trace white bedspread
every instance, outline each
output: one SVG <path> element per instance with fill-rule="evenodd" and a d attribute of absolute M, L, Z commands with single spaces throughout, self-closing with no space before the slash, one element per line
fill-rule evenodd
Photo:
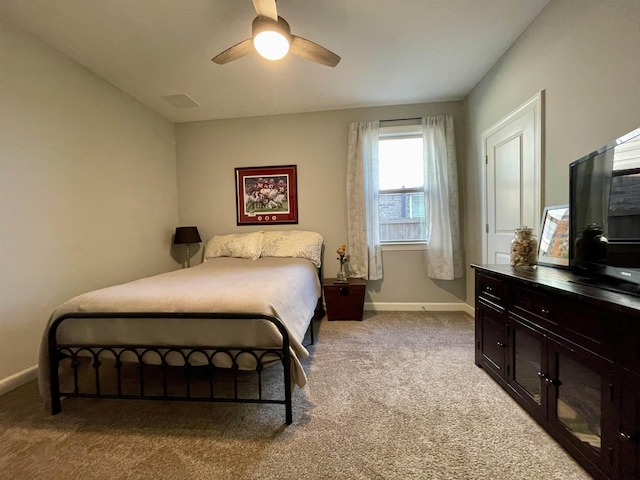
<path fill-rule="evenodd" d="M 299 258 L 280 258 L 264 257 L 256 260 L 222 257 L 211 259 L 200 265 L 82 294 L 64 303 L 53 312 L 41 342 L 39 369 L 40 392 L 46 399 L 49 395 L 48 345 L 47 340 L 49 325 L 63 314 L 74 312 L 211 312 L 228 313 L 235 312 L 267 314 L 279 318 L 289 333 L 292 356 L 292 381 L 301 386 L 306 385 L 306 376 L 299 361 L 309 355 L 302 342 L 314 312 L 321 289 L 316 267 L 308 260 Z M 145 344 L 166 345 L 276 347 L 282 344 L 281 335 L 272 323 L 241 320 L 179 319 L 116 319 L 67 319 L 58 328 L 57 343 Z"/>

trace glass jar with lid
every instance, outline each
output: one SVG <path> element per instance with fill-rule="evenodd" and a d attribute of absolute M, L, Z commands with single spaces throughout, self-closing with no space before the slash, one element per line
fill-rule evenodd
<path fill-rule="evenodd" d="M 537 240 L 533 234 L 533 228 L 523 225 L 516 229 L 514 237 L 511 241 L 510 258 L 510 264 L 513 266 L 533 266 L 537 265 L 538 248 L 538 244 Z"/>

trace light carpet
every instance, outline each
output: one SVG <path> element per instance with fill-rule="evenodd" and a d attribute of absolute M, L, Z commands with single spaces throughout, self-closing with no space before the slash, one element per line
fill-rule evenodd
<path fill-rule="evenodd" d="M 545 479 L 571 480 L 592 478 L 474 362 L 474 323 L 469 314 L 454 312 L 367 312 L 363 322 L 317 322 L 316 346 L 310 347 L 311 356 L 303 362 L 309 378 L 306 388 L 294 391 L 294 423 L 284 426 L 284 407 L 272 405 L 238 405 L 153 401 L 65 399 L 62 414 L 51 416 L 44 410 L 34 381 L 0 397 L 0 478 L 5 479 L 339 479 Z"/>

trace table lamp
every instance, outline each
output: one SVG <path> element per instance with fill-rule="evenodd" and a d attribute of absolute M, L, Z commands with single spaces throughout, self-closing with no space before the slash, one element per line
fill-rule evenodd
<path fill-rule="evenodd" d="M 188 226 L 184 227 L 177 227 L 175 232 L 174 239 L 174 245 L 182 244 L 186 244 L 187 258 L 187 268 L 191 267 L 190 266 L 190 244 L 195 243 L 199 243 L 202 241 L 196 226 Z"/>

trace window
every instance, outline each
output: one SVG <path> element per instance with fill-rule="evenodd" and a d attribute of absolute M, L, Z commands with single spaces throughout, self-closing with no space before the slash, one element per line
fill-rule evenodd
<path fill-rule="evenodd" d="M 380 243 L 384 244 L 405 243 L 424 243 L 426 239 L 425 218 L 425 203 L 423 141 L 421 125 L 404 125 L 401 126 L 380 127 L 379 134 L 379 214 Z"/>
<path fill-rule="evenodd" d="M 347 226 L 350 252 L 350 265 L 353 276 L 370 280 L 382 280 L 382 250 L 426 250 L 428 245 L 429 254 L 424 256 L 429 278 L 448 280 L 461 277 L 464 273 L 460 244 L 458 212 L 457 171 L 454 142 L 453 117 L 448 114 L 417 119 L 421 124 L 403 125 L 395 120 L 391 129 L 386 121 L 352 122 L 349 126 L 347 166 Z"/>

